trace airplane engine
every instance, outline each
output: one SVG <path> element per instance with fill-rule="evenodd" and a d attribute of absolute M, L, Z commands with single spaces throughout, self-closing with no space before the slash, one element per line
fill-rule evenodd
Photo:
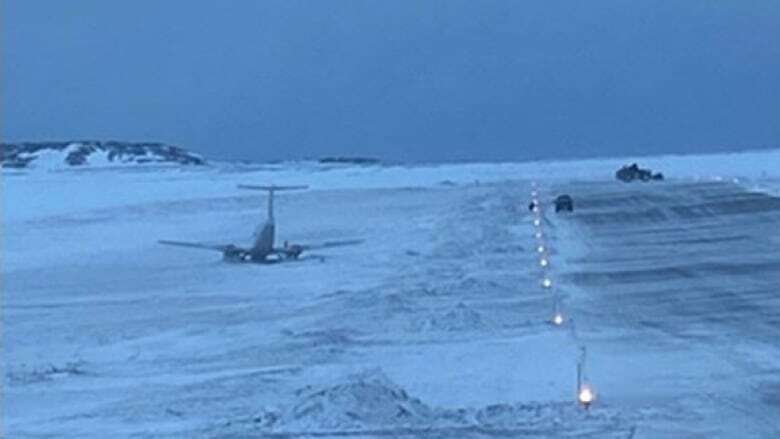
<path fill-rule="evenodd" d="M 231 245 L 226 248 L 223 253 L 223 260 L 230 262 L 246 262 L 251 261 L 251 255 L 250 253 L 235 246 Z"/>
<path fill-rule="evenodd" d="M 285 247 L 285 254 L 287 258 L 293 259 L 297 259 L 301 255 L 304 250 L 304 247 L 300 245 L 294 244 Z"/>

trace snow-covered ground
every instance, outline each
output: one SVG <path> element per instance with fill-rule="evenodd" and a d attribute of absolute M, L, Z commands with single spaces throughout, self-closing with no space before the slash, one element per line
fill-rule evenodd
<path fill-rule="evenodd" d="M 3 172 L 2 193 L 3 431 L 6 437 L 309 437 L 313 436 L 404 437 L 775 437 L 780 435 L 779 376 L 780 199 L 775 198 L 780 174 L 780 151 L 728 155 L 644 158 L 639 163 L 666 174 L 668 182 L 624 184 L 613 180 L 614 171 L 629 160 L 396 167 L 323 167 L 312 164 L 286 164 L 263 167 L 214 166 L 201 169 L 123 169 L 56 172 Z M 310 191 L 281 194 L 277 201 L 278 238 L 302 243 L 361 238 L 363 244 L 318 251 L 326 258 L 272 266 L 223 264 L 219 254 L 158 246 L 157 238 L 244 244 L 264 213 L 264 197 L 236 189 L 236 183 L 310 184 Z M 549 272 L 568 320 L 561 328 L 549 324 L 552 292 L 540 287 L 541 275 L 528 205 L 532 181 L 537 181 L 545 209 L 543 227 L 551 261 Z M 582 346 L 587 348 L 586 372 L 599 397 L 588 413 L 574 404 L 576 363 Z M 575 213 L 557 215 L 551 210 L 550 199 L 564 191 L 575 198 Z"/>
<path fill-rule="evenodd" d="M 577 192 L 578 211 L 555 222 L 581 246 L 579 252 L 568 257 L 566 273 L 560 273 L 571 297 L 569 312 L 577 317 L 578 338 L 588 347 L 591 377 L 611 403 L 641 416 L 637 421 L 637 437 L 780 437 L 780 376 L 777 368 L 780 363 L 780 331 L 778 286 L 780 282 L 780 199 L 762 192 L 750 191 L 730 181 L 691 182 L 679 181 L 656 185 L 625 186 L 596 182 L 558 185 L 555 190 Z"/>

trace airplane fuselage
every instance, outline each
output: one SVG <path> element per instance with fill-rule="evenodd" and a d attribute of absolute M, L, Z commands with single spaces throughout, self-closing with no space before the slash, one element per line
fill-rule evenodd
<path fill-rule="evenodd" d="M 306 248 L 300 245 L 289 245 L 285 242 L 284 248 L 274 248 L 275 236 L 275 225 L 273 208 L 274 196 L 275 191 L 282 190 L 303 189 L 307 186 L 263 186 L 239 185 L 239 188 L 265 190 L 269 192 L 267 217 L 266 221 L 258 226 L 255 231 L 252 246 L 247 248 L 237 246 L 233 244 L 225 245 L 216 245 L 177 241 L 161 240 L 160 243 L 185 247 L 218 250 L 222 252 L 224 261 L 235 263 L 274 263 L 286 260 L 297 259 Z"/>

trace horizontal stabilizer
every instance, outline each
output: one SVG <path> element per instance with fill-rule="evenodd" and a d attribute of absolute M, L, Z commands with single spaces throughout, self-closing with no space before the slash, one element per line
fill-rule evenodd
<path fill-rule="evenodd" d="M 266 185 L 247 185 L 241 184 L 237 187 L 242 189 L 261 190 L 275 191 L 284 190 L 297 190 L 308 189 L 308 185 L 292 185 L 288 186 Z"/>

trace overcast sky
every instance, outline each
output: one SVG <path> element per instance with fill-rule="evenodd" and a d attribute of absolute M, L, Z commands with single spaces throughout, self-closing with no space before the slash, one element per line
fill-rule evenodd
<path fill-rule="evenodd" d="M 4 140 L 82 139 L 165 140 L 216 158 L 263 160 L 341 155 L 375 156 L 400 161 L 492 160 L 698 152 L 780 146 L 780 0 L 640 0 L 406 1 L 124 0 L 2 0 L 2 135 Z"/>

